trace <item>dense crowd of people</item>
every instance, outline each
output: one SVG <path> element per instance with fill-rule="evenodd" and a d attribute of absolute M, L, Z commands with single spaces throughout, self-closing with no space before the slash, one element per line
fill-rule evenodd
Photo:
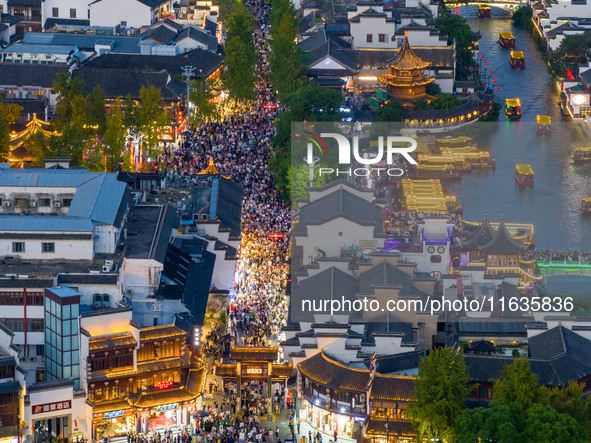
<path fill-rule="evenodd" d="M 244 3 L 251 10 L 258 26 L 253 35 L 253 42 L 258 54 L 256 69 L 258 81 L 255 88 L 256 100 L 249 104 L 229 102 L 234 112 L 229 112 L 219 121 L 204 122 L 192 130 L 178 150 L 168 146 L 153 163 L 154 170 L 166 168 L 178 180 L 189 182 L 197 180 L 197 174 L 208 166 L 209 159 L 213 158 L 216 168 L 223 174 L 228 174 L 243 186 L 242 225 L 242 237 L 237 265 L 232 307 L 229 317 L 229 329 L 238 345 L 267 345 L 269 336 L 277 338 L 286 319 L 286 306 L 283 292 L 288 275 L 290 215 L 288 207 L 275 187 L 273 177 L 268 168 L 269 156 L 272 149 L 272 139 L 275 134 L 273 122 L 277 109 L 273 88 L 269 80 L 270 74 L 268 62 L 267 24 L 271 6 L 264 0 L 249 0 Z M 218 346 L 216 352 L 222 351 Z"/>

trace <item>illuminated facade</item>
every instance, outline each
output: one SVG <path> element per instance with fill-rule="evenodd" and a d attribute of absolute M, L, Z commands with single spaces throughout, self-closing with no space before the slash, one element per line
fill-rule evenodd
<path fill-rule="evenodd" d="M 427 77 L 422 73 L 431 64 L 424 61 L 415 54 L 411 48 L 407 37 L 405 37 L 400 53 L 393 59 L 389 68 L 389 72 L 383 76 L 378 78 L 379 82 L 383 84 L 385 88 L 394 99 L 404 101 L 427 100 L 431 98 L 426 92 L 426 86 L 434 81 L 434 78 Z"/>

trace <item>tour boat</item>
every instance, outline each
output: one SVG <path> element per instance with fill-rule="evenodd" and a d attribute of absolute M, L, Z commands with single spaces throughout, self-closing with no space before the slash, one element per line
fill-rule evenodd
<path fill-rule="evenodd" d="M 549 116 L 537 115 L 536 120 L 536 131 L 538 135 L 550 135 L 551 133 L 551 116 Z"/>
<path fill-rule="evenodd" d="M 510 64 L 512 68 L 525 68 L 525 62 L 524 53 L 521 51 L 511 51 L 510 56 Z"/>
<path fill-rule="evenodd" d="M 579 148 L 575 148 L 573 156 L 573 160 L 575 164 L 580 163 L 587 163 L 591 162 L 591 147 L 581 147 Z"/>
<path fill-rule="evenodd" d="M 490 18 L 491 16 L 491 8 L 489 5 L 483 4 L 479 4 L 478 7 L 478 17 L 481 18 Z"/>
<path fill-rule="evenodd" d="M 589 198 L 583 198 L 581 202 L 581 212 L 584 214 L 591 214 L 591 197 L 587 197 Z"/>
<path fill-rule="evenodd" d="M 505 99 L 505 113 L 507 117 L 511 120 L 519 120 L 521 117 L 521 104 L 519 98 L 514 98 L 512 99 Z"/>
<path fill-rule="evenodd" d="M 516 46 L 515 42 L 515 38 L 511 32 L 501 32 L 499 35 L 499 41 L 501 45 L 502 46 L 506 48 L 515 48 Z"/>
<path fill-rule="evenodd" d="M 531 165 L 527 164 L 515 164 L 515 177 L 518 184 L 522 187 L 534 187 L 534 173 L 531 167 Z"/>

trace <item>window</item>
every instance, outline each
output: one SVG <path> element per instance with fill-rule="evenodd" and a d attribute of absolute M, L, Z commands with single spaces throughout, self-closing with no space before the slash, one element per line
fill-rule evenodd
<path fill-rule="evenodd" d="M 38 201 L 38 206 L 41 207 L 47 207 L 51 206 L 51 199 L 47 198 L 40 198 Z"/>
<path fill-rule="evenodd" d="M 121 26 L 123 27 L 127 27 L 127 21 L 121 21 Z"/>
<path fill-rule="evenodd" d="M 52 17 L 56 18 L 59 17 L 59 8 L 55 7 L 53 7 L 52 10 Z"/>
<path fill-rule="evenodd" d="M 367 37 L 367 43 L 372 43 L 373 41 L 373 34 L 367 34 L 366 39 Z"/>
<path fill-rule="evenodd" d="M 23 242 L 12 242 L 12 252 L 15 253 L 24 253 L 25 251 L 25 243 Z"/>
<path fill-rule="evenodd" d="M 55 243 L 53 242 L 43 242 L 42 245 L 42 252 L 45 253 L 55 253 Z"/>
<path fill-rule="evenodd" d="M 441 255 L 431 255 L 430 258 L 430 262 L 433 263 L 441 263 L 442 258 Z"/>
<path fill-rule="evenodd" d="M 64 198 L 62 201 L 63 206 L 66 207 L 70 207 L 72 202 L 72 199 L 70 198 Z"/>
<path fill-rule="evenodd" d="M 4 6 L 0 4 L 0 13 L 3 13 L 4 12 L 3 7 Z"/>
<path fill-rule="evenodd" d="M 76 17 L 76 9 L 72 8 L 70 10 L 70 17 L 71 19 L 75 19 Z"/>
<path fill-rule="evenodd" d="M 381 43 L 385 43 L 386 41 L 386 34 L 379 34 L 379 42 Z"/>
<path fill-rule="evenodd" d="M 44 356 L 44 345 L 36 345 L 36 355 L 39 356 Z"/>

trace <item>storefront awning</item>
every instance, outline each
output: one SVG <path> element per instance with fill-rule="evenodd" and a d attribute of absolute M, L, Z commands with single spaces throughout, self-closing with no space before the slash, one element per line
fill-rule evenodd
<path fill-rule="evenodd" d="M 117 400 L 115 401 L 106 402 L 96 405 L 93 409 L 93 413 L 95 414 L 114 411 L 126 409 L 130 408 L 130 404 L 128 400 Z"/>
<path fill-rule="evenodd" d="M 386 436 L 388 432 L 390 437 L 397 436 L 416 436 L 417 434 L 409 420 L 391 420 L 370 418 L 365 432 L 366 436 Z M 386 429 L 386 424 L 388 425 L 387 430 Z"/>
<path fill-rule="evenodd" d="M 159 392 L 146 394 L 142 394 L 139 399 L 135 402 L 134 406 L 138 408 L 148 408 L 173 403 L 178 403 L 193 400 L 200 394 L 190 392 L 185 388 L 181 388 L 179 389 L 175 389 Z"/>

